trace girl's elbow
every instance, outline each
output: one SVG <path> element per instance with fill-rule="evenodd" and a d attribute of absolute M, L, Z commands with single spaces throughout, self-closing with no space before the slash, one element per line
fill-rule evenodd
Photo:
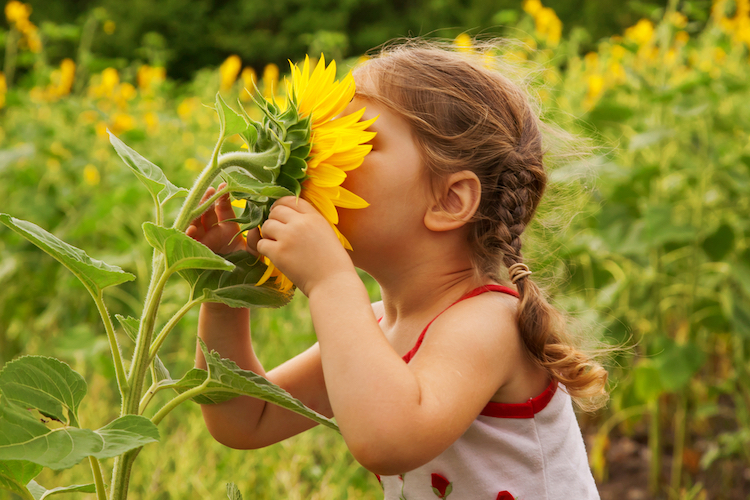
<path fill-rule="evenodd" d="M 382 434 L 373 432 L 360 439 L 347 440 L 347 445 L 354 458 L 366 469 L 376 474 L 385 476 L 405 473 L 427 463 L 429 459 L 423 460 L 409 444 L 409 439 L 389 439 Z"/>

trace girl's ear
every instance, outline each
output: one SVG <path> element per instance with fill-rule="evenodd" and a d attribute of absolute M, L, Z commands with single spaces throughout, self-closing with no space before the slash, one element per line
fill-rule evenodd
<path fill-rule="evenodd" d="M 481 196 L 481 184 L 476 174 L 466 169 L 452 174 L 446 179 L 441 192 L 441 198 L 434 201 L 425 215 L 424 221 L 427 228 L 433 231 L 443 232 L 459 228 L 470 222 L 478 208 Z"/>

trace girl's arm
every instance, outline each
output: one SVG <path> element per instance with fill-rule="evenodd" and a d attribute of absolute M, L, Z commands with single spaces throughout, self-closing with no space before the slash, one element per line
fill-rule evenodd
<path fill-rule="evenodd" d="M 314 346 L 308 350 L 267 373 L 255 354 L 252 345 L 249 323 L 249 310 L 210 303 L 202 305 L 199 320 L 198 335 L 206 344 L 209 350 L 215 350 L 223 357 L 231 359 L 241 367 L 266 377 L 292 394 L 308 406 L 327 416 L 332 416 L 325 389 L 318 346 Z M 220 442 L 234 448 L 256 448 L 269 445 L 303 431 L 315 425 L 312 421 L 275 405 L 250 397 L 238 397 L 219 404 L 202 406 L 204 419 L 211 434 Z M 203 243 L 217 253 L 228 253 L 239 250 L 246 250 L 257 254 L 253 247 L 258 235 L 249 235 L 247 245 L 242 238 L 234 238 L 239 228 L 239 224 L 225 221 L 235 216 L 227 195 L 219 199 L 214 207 L 193 222 L 187 231 L 188 235 Z M 195 364 L 199 368 L 206 369 L 205 360 L 201 350 L 197 348 Z M 203 197 L 204 201 L 216 192 L 210 187 Z"/>
<path fill-rule="evenodd" d="M 199 318 L 199 336 L 207 345 L 208 349 L 217 351 L 222 357 L 232 359 L 240 368 L 252 371 L 267 378 L 319 413 L 331 418 L 332 412 L 327 398 L 321 365 L 318 344 L 267 373 L 253 351 L 249 325 L 249 311 L 245 309 L 234 309 L 222 304 L 203 304 Z M 241 396 L 222 403 L 201 406 L 204 419 L 209 430 L 216 440 L 232 448 L 248 449 L 264 447 L 292 436 L 317 425 L 313 421 L 278 406 L 253 398 Z M 205 369 L 205 361 L 201 349 L 196 349 L 196 367 Z"/>
<path fill-rule="evenodd" d="M 258 250 L 268 257 L 309 297 L 314 326 L 318 337 L 328 396 L 342 434 L 355 458 L 372 472 L 388 475 L 405 472 L 425 464 L 446 449 L 465 432 L 497 390 L 508 381 L 514 367 L 520 366 L 523 352 L 519 345 L 512 303 L 496 294 L 486 294 L 453 306 L 432 324 L 428 338 L 408 366 L 393 349 L 380 329 L 363 286 L 350 259 L 323 218 L 306 201 L 284 198 L 275 203 L 270 220 L 263 225 L 264 238 L 258 244 Z"/>

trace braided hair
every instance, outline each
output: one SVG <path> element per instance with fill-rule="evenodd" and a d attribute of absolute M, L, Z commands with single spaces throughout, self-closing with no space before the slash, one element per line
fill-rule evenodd
<path fill-rule="evenodd" d="M 522 234 L 532 219 L 545 190 L 547 179 L 543 160 L 542 123 L 524 91 L 501 73 L 486 67 L 487 57 L 461 54 L 424 41 L 408 41 L 402 44 L 384 48 L 380 54 L 355 70 L 358 76 L 366 77 L 367 85 L 359 93 L 394 110 L 410 124 L 424 163 L 435 186 L 452 172 L 471 170 L 478 176 L 482 187 L 480 203 L 469 233 L 469 241 L 476 271 L 484 279 L 501 280 L 504 272 L 523 263 Z M 591 410 L 604 402 L 607 373 L 601 365 L 580 349 L 566 331 L 564 317 L 547 300 L 526 271 L 514 280 L 521 298 L 517 313 L 518 328 L 528 354 L 554 378 L 563 384 L 579 406 Z M 485 49 L 495 49 L 495 43 L 488 43 Z"/>

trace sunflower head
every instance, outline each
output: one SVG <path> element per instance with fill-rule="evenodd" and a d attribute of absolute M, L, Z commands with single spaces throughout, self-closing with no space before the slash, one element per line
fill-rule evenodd
<path fill-rule="evenodd" d="M 332 61 L 327 67 L 323 55 L 312 70 L 311 60 L 307 56 L 301 68 L 291 62 L 291 80 L 287 82 L 287 99 L 282 105 L 273 100 L 258 98 L 255 102 L 264 114 L 261 122 L 254 121 L 242 110 L 247 127 L 240 133 L 249 151 L 247 158 L 237 158 L 234 165 L 224 171 L 224 178 L 232 187 L 233 197 L 247 200 L 243 214 L 236 219 L 244 230 L 256 227 L 266 219 L 272 202 L 283 196 L 294 195 L 309 201 L 329 222 L 345 248 L 352 249 L 348 241 L 338 230 L 338 208 L 354 209 L 368 207 L 368 202 L 341 186 L 348 172 L 360 166 L 372 147 L 369 143 L 376 134 L 367 130 L 375 119 L 360 121 L 364 112 L 364 108 L 348 115 L 341 115 L 354 96 L 355 84 L 351 72 L 340 80 L 336 80 L 336 64 Z M 268 259 L 263 258 L 269 268 L 257 284 L 261 284 L 271 277 L 275 277 L 277 286 L 288 291 L 293 285 L 279 272 Z"/>

